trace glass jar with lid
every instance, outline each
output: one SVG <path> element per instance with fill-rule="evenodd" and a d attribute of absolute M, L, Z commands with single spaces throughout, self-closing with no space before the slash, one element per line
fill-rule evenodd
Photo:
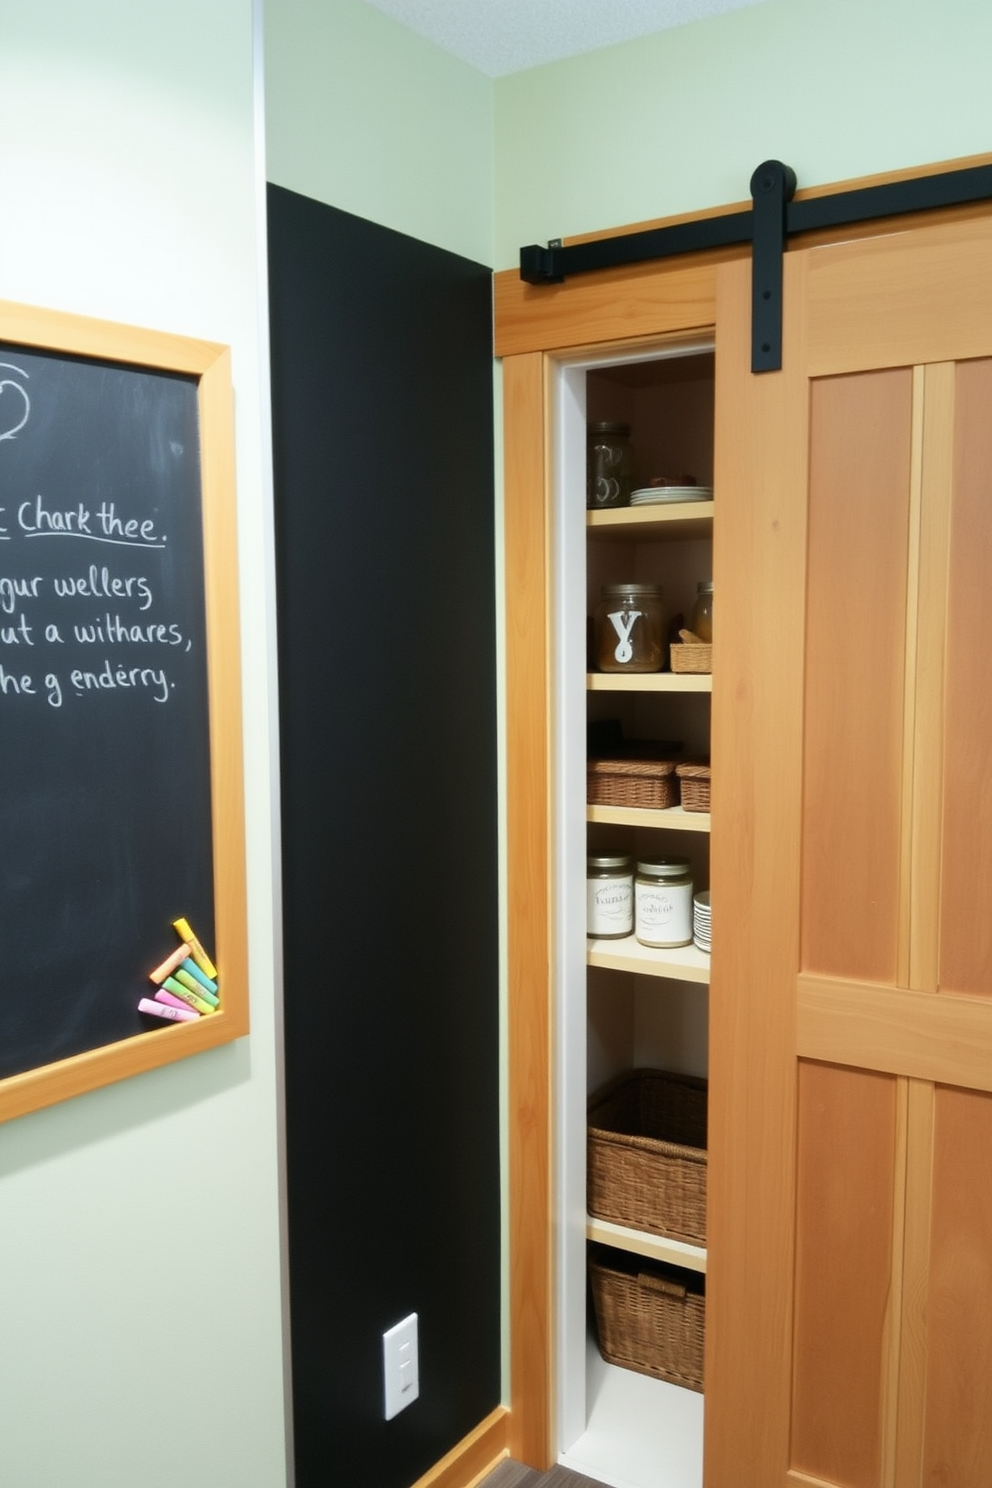
<path fill-rule="evenodd" d="M 662 670 L 667 652 L 666 641 L 667 620 L 664 612 L 662 587 L 649 584 L 626 583 L 603 586 L 594 619 L 596 660 L 600 671 L 610 673 L 648 673 Z"/>
<path fill-rule="evenodd" d="M 713 581 L 709 580 L 697 583 L 697 593 L 693 611 L 692 630 L 700 640 L 708 644 L 712 643 L 713 623 Z"/>
<path fill-rule="evenodd" d="M 627 854 L 591 855 L 587 857 L 587 937 L 601 939 L 612 939 L 629 936 L 633 929 L 633 875 L 632 860 Z"/>
<path fill-rule="evenodd" d="M 589 424 L 587 431 L 587 507 L 591 509 L 611 508 L 629 505 L 631 488 L 632 460 L 630 442 L 630 426 L 624 423 L 603 421 Z"/>
<path fill-rule="evenodd" d="M 635 884 L 635 937 L 643 945 L 659 948 L 672 948 L 691 944 L 693 939 L 693 883 L 689 859 L 676 857 L 657 857 L 638 860 Z"/>

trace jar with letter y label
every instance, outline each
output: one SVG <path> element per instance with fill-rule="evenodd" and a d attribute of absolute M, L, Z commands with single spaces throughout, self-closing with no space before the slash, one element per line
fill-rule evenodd
<path fill-rule="evenodd" d="M 635 885 L 635 937 L 643 945 L 659 948 L 670 948 L 691 944 L 693 937 L 693 885 L 689 860 L 684 858 L 651 858 L 638 861 Z"/>
<path fill-rule="evenodd" d="M 587 936 L 591 938 L 608 939 L 629 936 L 633 929 L 633 874 L 631 857 L 620 854 L 587 857 Z"/>
<path fill-rule="evenodd" d="M 666 623 L 662 604 L 663 592 L 659 585 L 629 583 L 603 586 L 594 621 L 597 665 L 600 671 L 608 673 L 642 673 L 657 672 L 662 669 L 666 652 Z"/>

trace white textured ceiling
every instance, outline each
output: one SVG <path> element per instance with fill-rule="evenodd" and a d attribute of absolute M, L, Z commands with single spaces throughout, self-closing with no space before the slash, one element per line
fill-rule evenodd
<path fill-rule="evenodd" d="M 762 0 L 366 0 L 380 11 L 491 77 L 497 77 L 639 37 L 716 14 L 758 3 Z"/>

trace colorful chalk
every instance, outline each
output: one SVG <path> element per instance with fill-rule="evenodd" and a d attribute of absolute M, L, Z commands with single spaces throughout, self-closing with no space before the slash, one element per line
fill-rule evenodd
<path fill-rule="evenodd" d="M 210 991 L 181 967 L 173 972 L 173 978 L 186 988 L 190 992 L 194 993 L 208 1003 L 211 1007 L 216 1008 L 220 1002 L 216 994 Z"/>
<path fill-rule="evenodd" d="M 197 994 L 190 991 L 173 977 L 168 977 L 164 983 L 165 989 L 204 1016 L 208 1015 L 214 1011 L 210 1004 Z"/>
<path fill-rule="evenodd" d="M 186 1003 L 182 1001 L 164 988 L 159 987 L 154 995 L 154 1000 L 158 1001 L 170 1006 L 178 1008 L 184 1008 L 190 1011 L 196 1011 Z M 201 1016 L 197 1013 L 197 1017 Z"/>
<path fill-rule="evenodd" d="M 213 980 L 218 980 L 218 973 L 216 968 L 200 942 L 194 934 L 186 918 L 179 918 L 173 922 L 174 927 L 184 942 L 188 943 L 190 955 L 207 977 Z"/>
<path fill-rule="evenodd" d="M 189 943 L 185 943 L 174 952 L 157 968 L 149 974 L 149 979 L 154 983 L 159 984 L 189 957 L 191 953 L 191 947 Z"/>
<path fill-rule="evenodd" d="M 218 991 L 218 983 L 206 976 L 191 957 L 187 957 L 181 964 L 181 969 L 185 971 L 192 977 L 206 990 L 216 995 Z"/>
<path fill-rule="evenodd" d="M 190 1007 L 176 1007 L 148 998 L 142 998 L 137 1005 L 140 1012 L 168 1021 L 186 1021 L 197 1020 L 198 1014 Z"/>

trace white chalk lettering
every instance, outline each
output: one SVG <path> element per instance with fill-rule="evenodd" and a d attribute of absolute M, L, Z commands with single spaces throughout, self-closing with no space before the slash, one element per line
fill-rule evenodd
<path fill-rule="evenodd" d="M 147 610 L 153 602 L 153 594 L 148 580 L 142 576 L 131 576 L 120 578 L 111 575 L 108 567 L 98 568 L 95 564 L 89 566 L 88 573 L 85 577 L 54 578 L 53 582 L 56 595 L 61 598 L 79 597 L 105 599 L 139 598 L 141 610 Z"/>
<path fill-rule="evenodd" d="M 89 524 L 91 514 L 80 501 L 74 510 L 50 511 L 45 507 L 42 495 L 38 494 L 33 501 L 22 502 L 18 510 L 18 524 L 27 535 L 39 535 L 47 533 L 91 535 Z"/>
<path fill-rule="evenodd" d="M 7 614 L 13 614 L 17 599 L 38 598 L 38 586 L 42 581 L 41 575 L 30 578 L 12 578 L 0 575 L 0 610 Z"/>
<path fill-rule="evenodd" d="M 167 540 L 163 537 L 157 538 L 153 520 L 123 519 L 116 515 L 116 503 L 104 501 L 97 510 L 96 516 L 101 525 L 103 533 L 107 538 L 122 540 L 129 542 L 159 545 Z"/>
<path fill-rule="evenodd" d="M 28 421 L 31 405 L 28 393 L 18 382 L 11 378 L 0 378 L 0 398 L 7 390 L 16 393 L 21 401 L 15 401 L 12 410 L 9 406 L 9 400 L 4 399 L 4 412 L 3 425 L 0 429 L 0 441 L 13 440 Z M 29 380 L 29 374 L 14 364 L 0 362 L 0 369 L 16 373 L 18 377 Z M 7 421 L 11 418 L 15 419 L 13 423 Z"/>
<path fill-rule="evenodd" d="M 179 645 L 183 643 L 183 635 L 176 624 L 128 624 L 117 614 L 112 615 L 108 612 L 95 621 L 87 624 L 74 624 L 73 629 L 76 641 L 86 644 L 98 643 L 102 645 L 119 644 L 124 642 Z"/>
<path fill-rule="evenodd" d="M 25 644 L 34 645 L 31 635 L 32 627 L 28 624 L 23 612 L 20 612 L 16 625 L 0 627 L 0 644 L 7 645 Z"/>
<path fill-rule="evenodd" d="M 34 685 L 30 674 L 23 675 L 18 678 L 8 673 L 0 663 L 0 693 L 4 696 L 21 694 L 34 695 L 35 691 Z"/>
<path fill-rule="evenodd" d="M 75 668 L 70 674 L 70 681 L 78 696 L 83 696 L 87 691 L 138 688 L 155 689 L 153 693 L 155 701 L 163 703 L 169 699 L 170 685 L 163 669 L 115 666 L 107 659 L 98 673 Z"/>

